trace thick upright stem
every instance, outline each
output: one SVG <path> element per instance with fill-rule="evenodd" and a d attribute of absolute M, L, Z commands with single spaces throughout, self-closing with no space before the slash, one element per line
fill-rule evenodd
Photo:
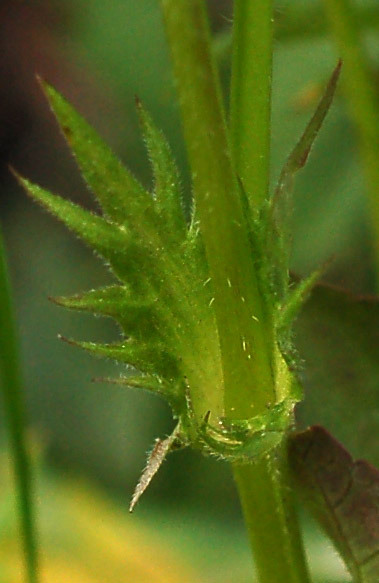
<path fill-rule="evenodd" d="M 340 55 L 343 61 L 343 70 L 341 79 L 351 117 L 356 127 L 360 149 L 360 155 L 367 186 L 369 218 L 371 222 L 374 246 L 376 257 L 377 282 L 379 287 L 379 146 L 379 107 L 372 74 L 369 70 L 367 57 L 364 53 L 363 43 L 358 28 L 358 18 L 351 0 L 323 0 L 324 7 L 332 31 L 333 31 Z"/>
<path fill-rule="evenodd" d="M 232 151 L 237 174 L 241 179 L 253 209 L 258 207 L 268 197 L 270 152 L 271 79 L 273 30 L 273 12 L 271 0 L 235 0 L 233 32 L 233 51 L 231 93 L 231 113 L 230 117 L 231 127 Z"/>
<path fill-rule="evenodd" d="M 304 556 L 304 551 L 297 518 L 294 508 L 293 494 L 289 484 L 286 455 L 284 447 L 250 465 L 234 465 L 234 475 L 236 480 L 258 574 L 259 583 L 306 583 L 310 581 Z"/>
<path fill-rule="evenodd" d="M 231 94 L 231 113 L 230 120 L 234 165 L 245 189 L 253 213 L 257 212 L 261 204 L 268 197 L 270 154 L 271 70 L 272 66 L 273 21 L 272 2 L 265 0 L 235 0 L 233 35 L 233 52 Z M 302 543 L 289 481 L 285 441 L 283 446 L 249 465 L 234 465 L 234 474 L 239 493 L 260 583 L 305 583 L 309 581 Z M 234 394 L 228 393 L 227 412 L 232 410 Z M 246 402 L 245 408 L 240 410 L 241 417 L 249 418 L 249 409 Z M 255 381 L 260 382 L 259 376 Z"/>
<path fill-rule="evenodd" d="M 26 570 L 26 580 L 30 583 L 38 583 L 37 570 L 37 560 L 36 531 L 34 521 L 32 495 L 30 466 L 27 452 L 25 434 L 25 415 L 22 397 L 21 378 L 17 341 L 12 311 L 10 287 L 2 238 L 0 232 L 0 368 L 1 384 L 4 400 L 6 417 L 9 430 L 10 446 L 14 467 L 20 520 L 21 538 L 23 542 Z"/>
<path fill-rule="evenodd" d="M 203 0 L 161 0 L 180 101 L 185 137 L 195 193 L 195 202 L 209 265 L 215 297 L 214 306 L 219 334 L 224 377 L 225 412 L 228 416 L 245 419 L 267 411 L 267 404 L 275 402 L 274 354 L 275 350 L 270 320 L 264 308 L 253 260 L 246 219 L 235 176 L 235 167 L 249 198 L 249 203 L 254 210 L 266 198 L 268 191 L 272 30 L 272 9 L 267 0 L 236 0 L 232 94 L 232 111 L 233 161 L 231 160 L 217 77 L 210 55 L 208 27 Z M 267 458 L 246 466 L 236 465 L 234 469 L 261 583 L 306 583 L 308 579 L 295 514 L 291 500 L 285 455 L 280 448 Z M 255 38 L 252 50 L 250 43 Z"/>
<path fill-rule="evenodd" d="M 234 417 L 241 417 L 248 402 L 249 416 L 265 411 L 267 402 L 274 399 L 273 382 L 266 317 L 259 291 L 248 235 L 248 230 L 238 187 L 231 161 L 217 75 L 211 57 L 208 25 L 203 0 L 161 0 L 167 35 L 170 47 L 181 108 L 184 133 L 193 180 L 195 203 L 208 260 L 214 293 L 213 307 L 217 322 L 223 367 L 224 385 L 226 408 L 232 403 Z"/>

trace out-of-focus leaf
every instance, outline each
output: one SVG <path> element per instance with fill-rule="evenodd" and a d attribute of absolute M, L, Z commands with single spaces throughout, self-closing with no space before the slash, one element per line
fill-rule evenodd
<path fill-rule="evenodd" d="M 339 61 L 331 76 L 318 105 L 299 140 L 288 157 L 281 171 L 277 185 L 270 203 L 270 219 L 267 225 L 267 247 L 273 262 L 277 267 L 278 273 L 275 278 L 279 287 L 280 297 L 285 293 L 288 282 L 288 275 L 289 255 L 292 243 L 291 222 L 293 207 L 293 188 L 295 175 L 306 163 L 310 152 L 327 114 L 332 104 L 343 62 Z"/>
<path fill-rule="evenodd" d="M 287 4 L 285 11 L 281 13 L 278 11 L 276 22 L 277 30 L 277 37 L 282 41 L 298 41 L 307 38 L 322 36 L 327 34 L 327 29 L 322 9 L 318 3 L 308 2 L 295 2 Z M 363 28 L 373 28 L 377 29 L 379 25 L 379 7 L 375 3 L 363 2 L 357 8 L 356 14 L 359 25 Z"/>
<path fill-rule="evenodd" d="M 128 499 L 124 492 L 117 500 L 112 500 L 96 485 L 77 475 L 58 474 L 51 468 L 41 468 L 38 474 L 39 518 L 42 546 L 41 583 L 248 583 L 256 582 L 252 568 L 245 532 L 241 524 L 225 516 L 224 511 L 220 516 L 204 511 L 204 501 L 199 506 L 199 501 L 181 506 L 173 498 L 167 505 L 149 504 L 150 498 L 143 503 L 140 510 L 130 517 L 127 511 Z M 0 449 L 0 583 L 22 583 L 22 555 L 20 551 L 18 522 L 15 514 L 11 475 L 6 462 L 7 456 Z M 346 583 L 351 580 L 346 577 L 336 554 L 319 534 L 307 530 L 307 547 L 312 567 L 313 583 Z M 168 460 L 163 472 L 170 473 L 178 461 Z M 214 503 L 214 494 L 208 496 L 210 504 Z M 211 467 L 209 478 L 216 468 L 215 462 Z M 183 489 L 183 483 L 179 481 L 176 488 Z M 133 473 L 137 478 L 137 467 Z"/>
<path fill-rule="evenodd" d="M 332 103 L 335 93 L 343 61 L 339 61 L 335 69 L 332 74 L 315 112 L 306 127 L 300 139 L 289 156 L 281 172 L 273 201 L 275 204 L 284 195 L 288 195 L 288 191 L 292 191 L 292 184 L 294 176 L 305 164 L 308 158 L 310 151 Z"/>
<path fill-rule="evenodd" d="M 374 298 L 358 298 L 335 288 L 320 285 L 315 287 L 299 318 L 295 327 L 296 334 L 295 344 L 305 362 L 304 370 L 301 375 L 305 390 L 305 401 L 298 406 L 298 418 L 303 427 L 312 424 L 321 424 L 333 433 L 351 452 L 354 457 L 363 457 L 378 466 L 379 461 L 379 302 Z"/>
<path fill-rule="evenodd" d="M 319 426 L 314 426 L 303 432 L 295 435 L 290 441 L 290 461 L 296 482 L 310 507 L 336 545 L 356 583 L 377 583 L 379 571 L 379 471 L 365 461 L 359 460 L 354 462 L 349 453 L 326 430 Z"/>

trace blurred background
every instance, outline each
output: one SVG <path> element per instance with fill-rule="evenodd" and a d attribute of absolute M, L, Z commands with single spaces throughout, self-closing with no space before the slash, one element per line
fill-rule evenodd
<path fill-rule="evenodd" d="M 79 339 L 109 341 L 117 339 L 118 332 L 111 322 L 63 310 L 47 300 L 50 295 L 72 295 L 112 280 L 98 260 L 57 222 L 30 201 L 9 172 L 9 164 L 30 179 L 89 208 L 93 205 L 35 79 L 36 73 L 49 81 L 86 117 L 145 185 L 150 184 L 150 173 L 134 109 L 134 95 L 138 95 L 168 137 L 188 185 L 188 176 L 171 73 L 157 0 L 36 0 L 32 2 L 2 0 L 0 7 L 0 178 L 1 216 L 11 273 L 31 431 L 30 437 L 38 478 L 38 505 L 46 581 L 109 583 L 117 582 L 251 582 L 251 560 L 232 480 L 227 466 L 185 450 L 169 457 L 132 516 L 127 515 L 128 502 L 155 437 L 168 434 L 173 425 L 168 408 L 154 396 L 91 380 L 119 374 L 116 365 L 95 359 L 57 340 L 58 333 Z M 374 293 L 373 262 L 363 182 L 356 149 L 356 139 L 342 97 L 339 93 L 306 167 L 297 180 L 294 231 L 293 271 L 303 276 L 333 255 L 327 279 L 357 293 Z M 323 18 L 320 2 L 311 0 L 277 1 L 272 134 L 272 176 L 274 181 L 285 159 L 301 133 L 338 58 Z M 0 409 L 0 583 L 21 582 L 16 523 L 4 420 Z M 349 580 L 339 561 L 309 518 L 305 516 L 312 565 L 318 581 L 341 583 Z M 232 3 L 227 0 L 215 0 L 208 2 L 215 36 L 215 48 L 225 88 L 229 73 L 229 37 Z M 362 32 L 374 74 L 379 79 L 379 9 L 374 17 L 362 20 Z M 376 5 L 376 0 L 355 0 L 362 13 Z"/>

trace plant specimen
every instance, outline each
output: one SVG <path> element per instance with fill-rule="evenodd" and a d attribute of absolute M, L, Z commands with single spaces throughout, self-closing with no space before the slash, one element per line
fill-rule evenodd
<path fill-rule="evenodd" d="M 157 440 L 131 502 L 132 509 L 169 451 L 188 446 L 231 463 L 246 519 L 260 583 L 310 581 L 295 510 L 290 473 L 294 467 L 301 488 L 315 504 L 324 524 L 340 549 L 356 581 L 373 582 L 378 564 L 376 537 L 354 546 L 338 525 L 352 532 L 358 513 L 338 512 L 326 506 L 333 489 L 327 469 L 344 466 L 343 483 L 339 488 L 340 501 L 350 500 L 350 491 L 343 488 L 346 475 L 351 478 L 356 468 L 348 454 L 323 430 L 317 428 L 300 435 L 294 434 L 294 408 L 302 398 L 293 339 L 293 323 L 321 274 L 322 267 L 302 281 L 294 283 L 289 274 L 291 234 L 292 188 L 294 176 L 304 165 L 333 99 L 341 67 L 340 61 L 331 76 L 315 112 L 285 164 L 275 189 L 269 187 L 270 102 L 272 45 L 272 9 L 271 2 L 236 0 L 234 11 L 233 48 L 229 119 L 224 112 L 216 69 L 210 51 L 210 34 L 203 0 L 161 0 L 161 4 L 176 78 L 193 188 L 191 215 L 188 220 L 183 209 L 180 178 L 169 144 L 139 100 L 136 104 L 154 178 L 152 192 L 145 190 L 72 106 L 47 83 L 41 84 L 87 184 L 101 206 L 101 213 L 94 214 L 18 176 L 29 194 L 63 222 L 102 257 L 115 277 L 114 285 L 67 298 L 54 298 L 59 305 L 115 318 L 123 332 L 119 343 L 105 344 L 67 340 L 93 354 L 125 363 L 130 370 L 115 382 L 156 392 L 168 401 L 178 425 L 170 437 Z M 365 463 L 358 470 L 373 484 L 367 508 L 375 512 L 377 473 Z M 358 484 L 354 510 L 360 507 L 362 487 Z M 325 461 L 326 450 L 335 452 Z"/>

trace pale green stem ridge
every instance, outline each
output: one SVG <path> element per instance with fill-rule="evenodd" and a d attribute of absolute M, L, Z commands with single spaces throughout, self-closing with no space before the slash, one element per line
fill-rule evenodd
<path fill-rule="evenodd" d="M 238 488 L 247 528 L 249 535 L 258 576 L 259 583 L 309 583 L 310 580 L 304 556 L 304 551 L 297 518 L 294 508 L 293 493 L 289 485 L 289 480 L 286 455 L 283 447 L 250 465 L 234 465 L 234 474 Z"/>
<path fill-rule="evenodd" d="M 25 415 L 22 394 L 21 374 L 11 299 L 11 293 L 2 238 L 0 233 L 0 364 L 1 385 L 4 401 L 12 459 L 13 460 L 20 520 L 21 536 L 25 560 L 26 579 L 28 583 L 38 583 L 37 570 L 37 550 L 32 497 L 31 476 L 30 465 L 27 452 L 25 432 Z"/>
<path fill-rule="evenodd" d="M 253 210 L 257 209 L 268 196 L 269 180 L 270 150 L 271 81 L 272 73 L 273 13 L 271 0 L 235 0 L 233 31 L 233 38 L 230 121 L 233 159 L 237 173 L 242 182 Z"/>
<path fill-rule="evenodd" d="M 271 84 L 273 29 L 272 2 L 265 0 L 235 0 L 231 95 L 231 115 L 230 122 L 234 165 L 248 197 L 251 210 L 256 216 L 264 200 L 268 198 L 269 191 Z M 239 493 L 260 583 L 307 583 L 309 579 L 288 473 L 285 436 L 283 436 L 283 444 L 270 454 L 253 461 L 251 465 L 234 465 L 234 474 Z M 249 409 L 247 401 L 244 408 L 239 411 L 245 418 L 249 418 Z M 233 395 L 229 394 L 228 411 L 232 407 Z M 256 375 L 255 379 L 259 384 L 260 380 Z"/>
<path fill-rule="evenodd" d="M 216 316 L 223 367 L 224 385 L 226 407 L 228 412 L 232 402 L 234 418 L 244 417 L 247 402 L 250 416 L 261 413 L 266 410 L 267 403 L 275 399 L 269 340 L 271 336 L 267 331 L 266 316 L 259 290 L 250 246 L 246 219 L 231 161 L 217 73 L 211 57 L 209 28 L 203 0 L 161 0 L 167 35 L 171 53 L 181 108 L 184 133 L 192 175 L 196 210 L 206 251 L 214 293 L 213 307 Z M 204 411 L 204 404 L 196 405 L 195 387 L 190 389 L 195 410 Z M 220 387 L 220 399 L 224 397 Z"/>
<path fill-rule="evenodd" d="M 348 0 L 323 0 L 326 14 L 331 28 L 334 34 L 343 63 L 343 71 L 341 79 L 352 119 L 357 129 L 360 149 L 360 154 L 367 185 L 368 204 L 369 217 L 371 222 L 376 259 L 377 282 L 379 286 L 379 107 L 374 84 L 369 68 L 358 26 L 359 21 L 352 2 Z"/>

